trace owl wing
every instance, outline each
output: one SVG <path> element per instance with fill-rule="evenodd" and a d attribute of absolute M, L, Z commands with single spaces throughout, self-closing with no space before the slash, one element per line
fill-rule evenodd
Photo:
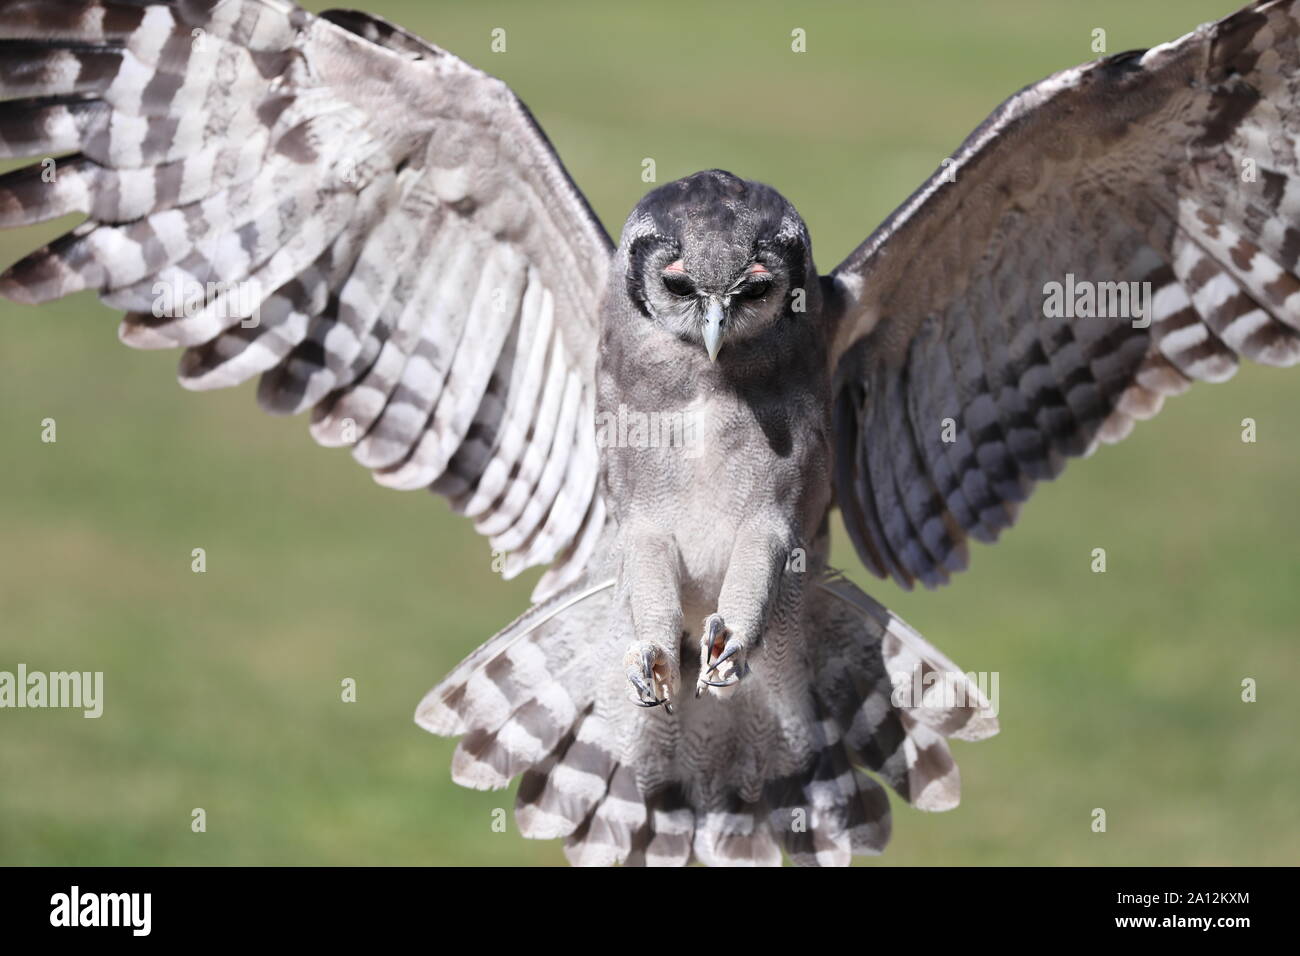
<path fill-rule="evenodd" d="M 1285 367 L 1300 359 L 1300 88 L 1300 27 L 1293 2 L 1261 2 L 1166 45 L 1110 57 L 1051 77 L 1013 96 L 970 136 L 952 158 L 823 282 L 833 346 L 836 498 L 861 559 L 875 575 L 936 586 L 967 565 L 967 540 L 994 541 L 1038 482 L 1059 475 L 1067 459 L 1119 440 L 1194 381 L 1224 381 L 1242 358 Z"/>
<path fill-rule="evenodd" d="M 504 554 L 506 575 L 559 559 L 542 592 L 580 568 L 604 520 L 592 423 L 598 307 L 612 244 L 528 111 L 503 83 L 383 21 L 347 11 L 313 16 L 284 0 L 120 0 L 8 0 L 0 8 L 0 157 L 48 157 L 0 178 L 0 226 L 27 225 L 75 212 L 89 216 L 83 225 L 12 266 L 0 279 L 0 294 L 33 304 L 89 288 L 125 315 L 119 337 L 133 348 L 182 348 L 180 384 L 197 390 L 233 386 L 259 374 L 258 402 L 272 413 L 312 412 L 311 432 L 322 445 L 343 445 L 386 486 L 442 492 Z"/>

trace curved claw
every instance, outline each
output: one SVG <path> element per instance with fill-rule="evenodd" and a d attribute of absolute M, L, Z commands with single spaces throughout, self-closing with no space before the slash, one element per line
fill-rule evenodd
<path fill-rule="evenodd" d="M 648 699 L 654 699 L 655 695 L 647 683 L 634 671 L 629 671 L 627 676 L 637 692 L 642 702 Z M 643 703 L 642 706 L 649 706 Z"/>
<path fill-rule="evenodd" d="M 740 644 L 732 644 L 730 647 L 726 648 L 708 668 L 709 673 L 716 671 L 718 667 L 733 657 L 740 651 Z M 731 686 L 729 685 L 711 685 L 714 686 Z"/>
<path fill-rule="evenodd" d="M 733 676 L 723 681 L 712 681 L 703 679 L 699 679 L 699 683 L 707 686 L 723 688 L 734 686 L 740 682 L 739 676 Z"/>
<path fill-rule="evenodd" d="M 635 702 L 638 706 L 645 708 L 650 708 L 665 705 L 668 713 L 671 715 L 672 711 L 667 698 L 655 699 L 651 701 L 639 700 Z"/>

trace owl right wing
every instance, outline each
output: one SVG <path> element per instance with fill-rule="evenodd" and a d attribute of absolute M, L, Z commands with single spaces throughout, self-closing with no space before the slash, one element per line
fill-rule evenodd
<path fill-rule="evenodd" d="M 89 220 L 0 275 L 0 293 L 20 303 L 39 303 L 88 288 L 125 313 L 119 338 L 137 348 L 183 348 L 179 381 L 189 389 L 227 388 L 260 374 L 259 403 L 273 413 L 313 412 L 311 432 L 324 446 L 346 445 L 384 486 L 440 491 L 505 555 L 505 574 L 558 561 L 538 591 L 552 589 L 580 569 L 604 522 L 592 421 L 598 308 L 613 245 L 525 107 L 502 82 L 379 19 L 340 10 L 314 17 L 286 0 L 7 0 L 0 8 L 0 157 L 47 157 L 0 178 L 0 227 L 22 226 L 77 212 Z"/>
<path fill-rule="evenodd" d="M 1121 54 L 1057 74 L 1014 95 L 969 137 L 947 164 L 826 279 L 835 380 L 836 497 L 859 555 L 870 570 L 910 588 L 915 580 L 936 586 L 966 566 L 968 540 L 993 541 L 1013 520 L 1038 481 L 1057 477 L 1069 459 L 1121 438 L 1195 381 L 1223 381 L 1235 372 L 1240 357 L 1278 367 L 1300 359 L 1300 3 L 1270 0 L 1150 50 Z"/>

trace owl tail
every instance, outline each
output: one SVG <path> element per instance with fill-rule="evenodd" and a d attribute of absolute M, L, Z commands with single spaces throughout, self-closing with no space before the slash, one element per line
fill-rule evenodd
<path fill-rule="evenodd" d="M 889 803 L 879 779 L 919 809 L 944 810 L 958 805 L 959 777 L 946 738 L 978 740 L 998 732 L 987 694 L 913 630 L 842 577 L 826 574 L 815 579 L 804 597 L 801 666 L 782 666 L 783 679 L 766 680 L 759 664 L 746 680 L 750 687 L 725 699 L 682 697 L 672 713 L 634 706 L 621 665 L 629 637 L 611 629 L 614 581 L 578 582 L 533 608 L 473 653 L 420 702 L 416 722 L 437 735 L 463 736 L 452 761 L 453 780 L 476 789 L 500 789 L 521 774 L 515 817 L 526 838 L 566 838 L 566 853 L 574 864 L 780 864 L 784 854 L 800 865 L 845 865 L 854 854 L 881 853 L 890 835 Z M 695 637 L 684 639 L 682 686 L 694 686 L 689 650 Z"/>

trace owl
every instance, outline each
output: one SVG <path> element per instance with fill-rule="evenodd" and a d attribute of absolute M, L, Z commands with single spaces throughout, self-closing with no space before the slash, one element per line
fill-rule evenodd
<path fill-rule="evenodd" d="M 21 226 L 79 212 L 87 221 L 2 274 L 0 294 L 31 304 L 90 289 L 124 315 L 119 337 L 132 348 L 181 349 L 180 384 L 201 391 L 259 379 L 258 402 L 275 414 L 309 413 L 316 441 L 347 450 L 385 486 L 438 492 L 503 555 L 505 575 L 545 565 L 532 608 L 476 650 L 418 704 L 416 722 L 434 733 L 461 737 L 451 774 L 471 788 L 519 787 L 515 814 L 524 836 L 561 839 L 579 864 L 840 864 L 883 849 L 891 834 L 888 789 L 924 810 L 955 807 L 961 788 L 948 740 L 982 740 L 999 729 L 985 691 L 919 634 L 829 566 L 829 526 L 837 508 L 862 563 L 876 576 L 934 588 L 967 566 L 970 541 L 996 541 L 1038 482 L 1058 477 L 1068 460 L 1120 439 L 1194 382 L 1228 379 L 1241 359 L 1284 367 L 1300 359 L 1299 23 L 1292 2 L 1259 2 L 1173 42 L 1063 71 L 1010 97 L 907 201 L 828 274 L 818 272 L 804 219 L 774 187 L 710 169 L 651 190 L 628 215 L 617 244 L 605 232 L 530 113 L 503 83 L 386 21 L 349 10 L 310 15 L 287 0 L 15 0 L 0 6 L 0 157 L 61 157 L 0 176 L 0 226 Z"/>

